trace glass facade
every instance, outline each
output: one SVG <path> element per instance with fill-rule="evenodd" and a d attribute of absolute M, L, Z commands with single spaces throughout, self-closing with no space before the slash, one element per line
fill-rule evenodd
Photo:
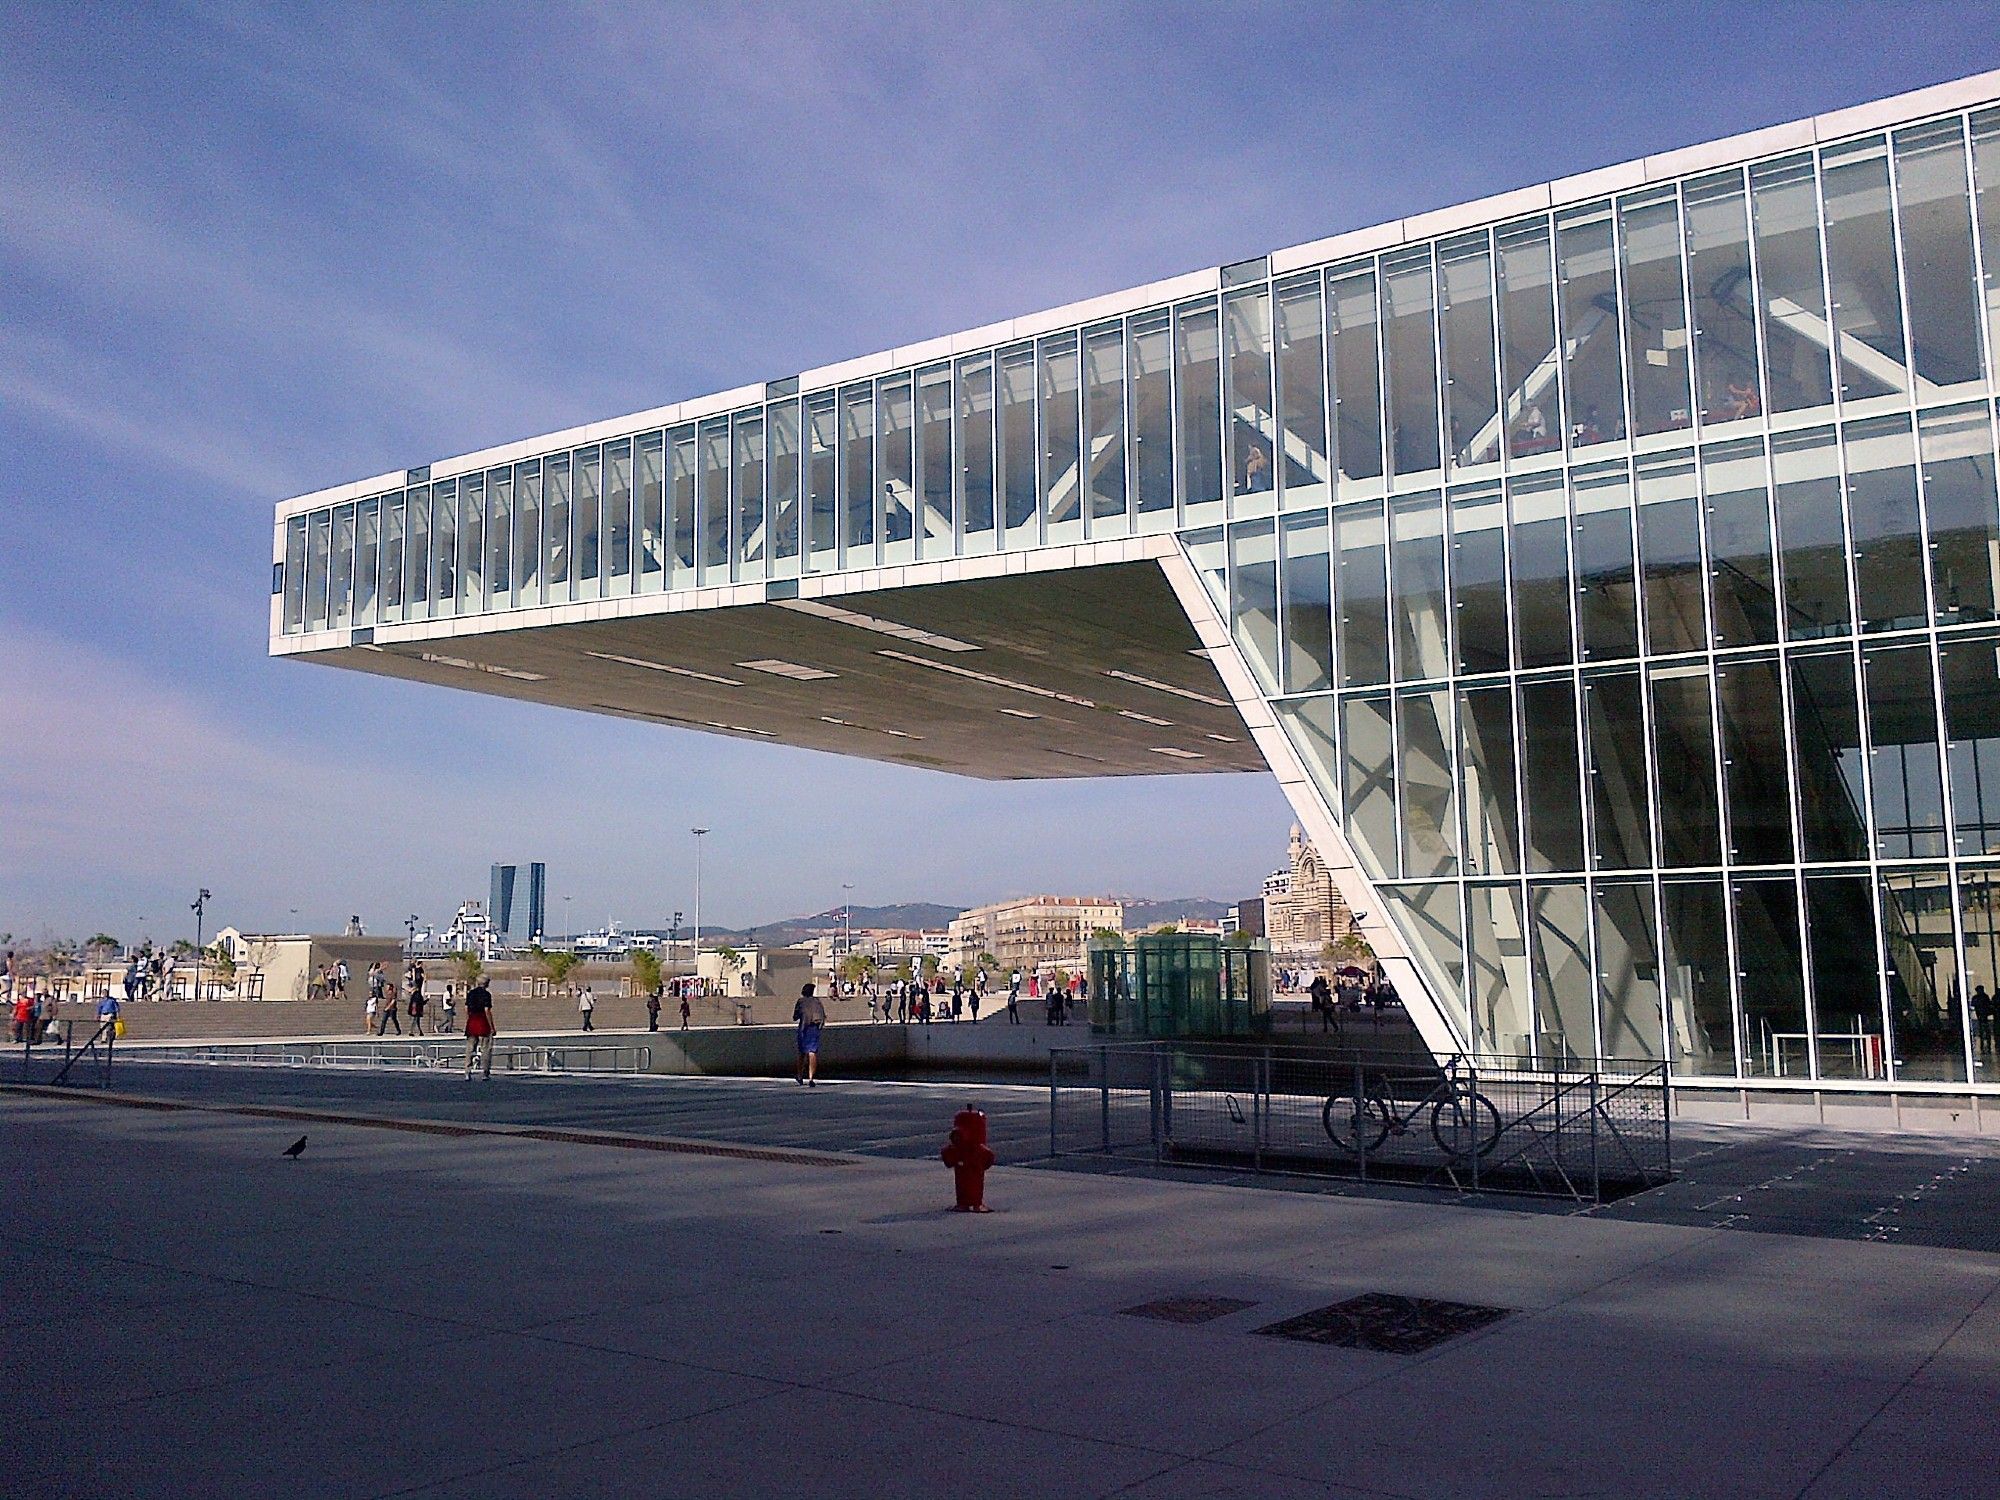
<path fill-rule="evenodd" d="M 1970 1084 L 1995 1076 L 1993 889 L 2000 876 L 2000 502 L 1995 482 L 1995 340 L 2000 337 L 2000 108 L 1930 119 L 1301 270 L 1229 269 L 1217 290 L 819 389 L 780 388 L 742 409 L 284 515 L 279 637 L 1178 530 L 1247 663 L 1452 1026 L 1469 1047 L 1524 1057 L 1665 1059 L 1684 1077 Z"/>

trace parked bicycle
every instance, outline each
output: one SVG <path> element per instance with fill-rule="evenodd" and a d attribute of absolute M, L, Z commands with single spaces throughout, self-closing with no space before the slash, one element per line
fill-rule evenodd
<path fill-rule="evenodd" d="M 1400 1137 L 1411 1133 L 1428 1110 L 1428 1130 L 1437 1146 L 1453 1164 L 1484 1157 L 1496 1147 L 1503 1130 L 1497 1107 L 1454 1069 L 1431 1088 L 1409 1100 L 1398 1100 L 1391 1092 L 1386 1074 L 1378 1071 L 1362 1075 L 1360 1097 L 1351 1090 L 1334 1092 L 1323 1104 L 1322 1120 L 1327 1136 L 1341 1149 L 1360 1156 L 1379 1149 L 1392 1134 Z"/>

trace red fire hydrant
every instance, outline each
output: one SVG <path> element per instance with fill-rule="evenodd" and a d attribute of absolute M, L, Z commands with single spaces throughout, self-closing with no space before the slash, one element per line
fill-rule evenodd
<path fill-rule="evenodd" d="M 985 1173 L 996 1162 L 995 1154 L 987 1143 L 987 1118 L 982 1111 L 968 1107 L 957 1113 L 948 1141 L 941 1151 L 941 1160 L 953 1169 L 955 1182 L 955 1212 L 991 1212 L 982 1200 Z"/>

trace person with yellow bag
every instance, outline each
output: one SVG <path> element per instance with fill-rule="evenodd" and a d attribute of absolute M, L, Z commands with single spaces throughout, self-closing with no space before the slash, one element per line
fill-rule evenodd
<path fill-rule="evenodd" d="M 122 1039 L 126 1032 L 126 1024 L 122 1017 L 122 1007 L 116 998 L 108 992 L 100 1002 L 97 1013 L 101 1027 L 107 1024 L 111 1026 L 113 1039 Z"/>

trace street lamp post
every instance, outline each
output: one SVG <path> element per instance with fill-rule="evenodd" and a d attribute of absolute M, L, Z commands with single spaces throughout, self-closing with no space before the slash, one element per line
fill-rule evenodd
<path fill-rule="evenodd" d="M 203 925 L 205 914 L 205 904 L 211 897 L 211 892 L 205 887 L 200 889 L 197 897 L 191 907 L 197 918 L 197 941 L 195 947 L 195 967 L 193 997 L 197 1002 L 201 999 L 202 962 L 203 952 Z"/>
<path fill-rule="evenodd" d="M 693 922 L 693 933 L 692 948 L 695 978 L 699 981 L 699 947 L 701 932 L 701 895 L 702 839 L 710 830 L 705 827 L 695 827 L 691 829 L 695 843 Z"/>
<path fill-rule="evenodd" d="M 843 894 L 843 901 L 841 915 L 843 940 L 842 945 L 843 956 L 852 956 L 851 919 L 851 898 L 849 894 L 853 888 L 852 882 L 843 882 L 841 887 Z"/>

